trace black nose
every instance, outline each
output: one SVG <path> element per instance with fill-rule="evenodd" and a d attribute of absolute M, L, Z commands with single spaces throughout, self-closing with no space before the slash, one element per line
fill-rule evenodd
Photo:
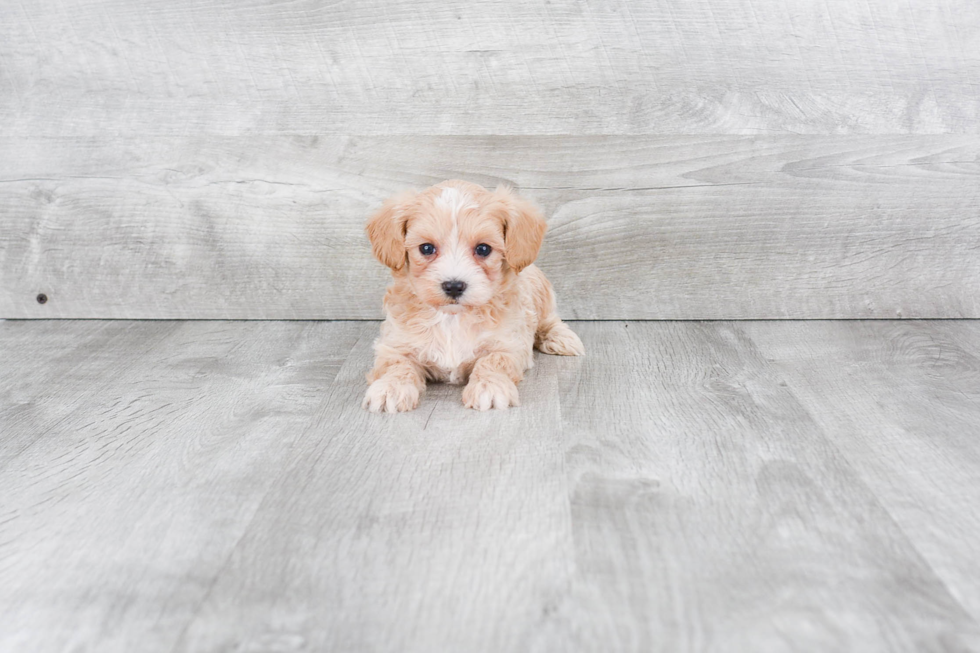
<path fill-rule="evenodd" d="M 441 286 L 447 296 L 453 299 L 456 299 L 462 295 L 467 288 L 467 284 L 462 281 L 453 279 L 442 283 Z"/>

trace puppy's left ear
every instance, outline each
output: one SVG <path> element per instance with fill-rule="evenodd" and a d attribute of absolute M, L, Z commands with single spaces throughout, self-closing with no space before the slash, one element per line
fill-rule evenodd
<path fill-rule="evenodd" d="M 366 231 L 372 246 L 372 250 L 376 258 L 385 265 L 395 271 L 399 270 L 404 266 L 406 258 L 405 242 L 405 232 L 408 219 L 417 196 L 416 192 L 406 192 L 391 198 L 370 218 L 366 226 Z"/>
<path fill-rule="evenodd" d="M 494 193 L 494 202 L 490 209 L 503 222 L 505 251 L 504 256 L 508 264 L 517 272 L 531 264 L 537 257 L 547 226 L 546 222 L 541 212 L 533 203 L 516 196 L 508 187 L 498 187 Z"/>

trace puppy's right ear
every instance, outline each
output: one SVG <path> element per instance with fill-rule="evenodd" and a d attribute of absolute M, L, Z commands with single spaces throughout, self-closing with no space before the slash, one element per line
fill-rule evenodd
<path fill-rule="evenodd" d="M 372 246 L 373 254 L 379 261 L 393 270 L 399 270 L 405 265 L 406 255 L 404 242 L 406 227 L 417 194 L 410 191 L 393 197 L 386 201 L 379 211 L 370 218 L 366 226 L 366 231 Z"/>

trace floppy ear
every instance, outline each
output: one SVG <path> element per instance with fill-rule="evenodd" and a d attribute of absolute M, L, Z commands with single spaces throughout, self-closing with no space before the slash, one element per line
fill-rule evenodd
<path fill-rule="evenodd" d="M 417 195 L 413 192 L 406 192 L 388 199 L 381 208 L 369 220 L 366 226 L 366 231 L 372 246 L 373 255 L 381 262 L 393 270 L 399 270 L 405 265 L 406 255 L 404 241 L 407 221 L 413 205 L 412 201 Z"/>
<path fill-rule="evenodd" d="M 540 249 L 547 224 L 539 209 L 532 203 L 514 195 L 508 187 L 498 187 L 494 192 L 494 203 L 490 210 L 502 220 L 504 229 L 505 260 L 518 273 L 535 260 Z"/>

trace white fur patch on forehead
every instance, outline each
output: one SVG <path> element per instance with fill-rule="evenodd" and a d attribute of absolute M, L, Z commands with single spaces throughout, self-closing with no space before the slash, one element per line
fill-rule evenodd
<path fill-rule="evenodd" d="M 463 210 L 477 208 L 476 204 L 471 196 L 457 188 L 452 186 L 444 187 L 441 193 L 436 199 L 437 204 L 449 209 L 452 219 L 456 220 L 459 212 Z"/>

